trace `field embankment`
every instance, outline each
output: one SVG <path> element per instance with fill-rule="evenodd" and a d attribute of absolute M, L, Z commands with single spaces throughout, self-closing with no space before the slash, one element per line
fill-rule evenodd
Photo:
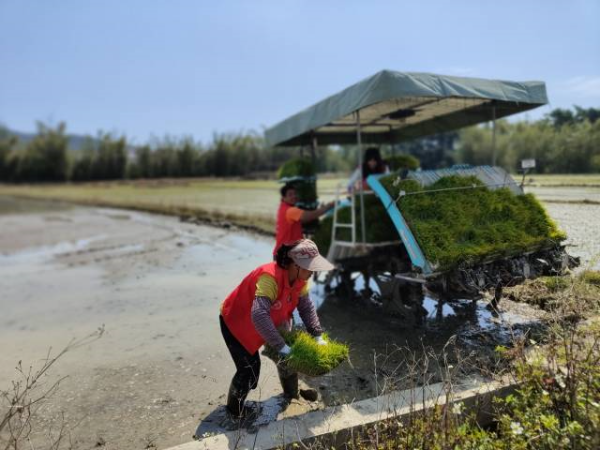
<path fill-rule="evenodd" d="M 275 213 L 278 206 L 280 184 L 271 180 L 193 179 L 160 179 L 148 180 L 85 183 L 0 185 L 0 195 L 27 198 L 62 201 L 78 204 L 130 209 L 178 216 L 210 223 L 234 225 L 270 234 L 274 232 Z M 319 182 L 320 195 L 329 199 L 340 179 L 327 179 Z"/>

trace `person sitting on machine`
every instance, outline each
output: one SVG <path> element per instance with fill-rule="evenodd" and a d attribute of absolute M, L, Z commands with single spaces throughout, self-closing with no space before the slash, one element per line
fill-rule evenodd
<path fill-rule="evenodd" d="M 378 148 L 374 147 L 370 147 L 365 152 L 362 165 L 362 181 L 361 178 L 361 171 L 359 167 L 355 170 L 350 179 L 347 188 L 349 193 L 352 193 L 359 189 L 360 189 L 362 183 L 363 190 L 370 190 L 366 180 L 369 175 L 376 174 L 385 174 L 389 173 L 389 168 L 385 161 L 382 159 Z"/>

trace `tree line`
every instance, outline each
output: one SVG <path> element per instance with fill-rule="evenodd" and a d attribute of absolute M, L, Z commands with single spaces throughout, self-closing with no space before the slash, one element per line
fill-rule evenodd
<path fill-rule="evenodd" d="M 300 154 L 301 148 L 267 148 L 261 136 L 255 133 L 237 133 L 215 134 L 209 143 L 204 144 L 187 137 L 181 138 L 171 137 L 157 138 L 136 147 L 129 145 L 126 137 L 101 132 L 94 138 L 88 136 L 78 150 L 70 149 L 65 122 L 53 127 L 38 122 L 36 136 L 28 142 L 21 142 L 4 127 L 0 127 L 0 180 L 7 182 L 43 182 L 84 181 L 176 177 L 235 177 L 264 176 L 268 173 L 274 173 L 283 162 Z M 501 120 L 497 122 L 495 140 L 497 164 L 513 172 L 518 170 L 520 159 L 536 158 L 538 171 L 544 173 L 587 173 L 600 171 L 600 109 L 574 107 L 574 109 L 556 109 L 537 121 L 512 122 Z M 401 154 L 410 154 L 417 157 L 424 169 L 446 167 L 454 163 L 490 164 L 492 159 L 492 127 L 488 124 L 454 132 L 442 133 L 421 139 L 382 148 L 383 157 Z M 316 160 L 318 172 L 349 171 L 356 166 L 357 147 L 319 147 Z"/>
<path fill-rule="evenodd" d="M 117 180 L 124 179 L 180 177 L 232 177 L 265 176 L 276 171 L 282 163 L 299 155 L 299 148 L 265 148 L 262 137 L 254 133 L 215 134 L 210 142 L 205 145 L 188 137 L 180 138 L 171 137 L 155 138 L 145 144 L 134 147 L 129 145 L 126 137 L 101 132 L 95 137 L 87 136 L 78 150 L 70 149 L 65 122 L 53 127 L 38 122 L 36 136 L 28 142 L 21 142 L 4 127 L 0 127 L 0 180 L 7 182 L 45 182 Z M 318 167 L 320 171 L 338 171 L 351 169 L 340 154 L 332 149 L 324 148 L 319 156 Z"/>
<path fill-rule="evenodd" d="M 540 120 L 532 122 L 512 122 L 501 120 L 497 122 L 495 142 L 498 165 L 513 171 L 519 169 L 521 160 L 532 158 L 536 159 L 536 172 L 541 173 L 600 173 L 600 109 L 592 108 L 585 109 L 576 106 L 573 110 L 565 109 L 555 109 Z M 492 157 L 492 130 L 488 123 L 486 126 L 472 127 L 461 131 L 455 154 L 456 161 L 474 164 L 490 164 Z"/>

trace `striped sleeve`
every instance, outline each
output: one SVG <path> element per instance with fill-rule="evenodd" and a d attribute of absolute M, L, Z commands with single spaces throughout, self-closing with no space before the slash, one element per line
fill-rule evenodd
<path fill-rule="evenodd" d="M 318 316 L 317 317 L 316 309 L 309 295 L 302 295 L 299 300 L 298 307 L 297 309 L 302 320 L 310 334 L 314 336 L 318 336 L 323 333 Z"/>
<path fill-rule="evenodd" d="M 276 328 L 270 316 L 271 301 L 269 298 L 256 296 L 253 302 L 251 312 L 251 318 L 254 326 L 259 335 L 263 338 L 266 343 L 277 351 L 279 351 L 286 344 Z"/>

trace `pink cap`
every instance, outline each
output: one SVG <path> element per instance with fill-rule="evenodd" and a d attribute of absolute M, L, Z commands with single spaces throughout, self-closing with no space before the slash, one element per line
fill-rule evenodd
<path fill-rule="evenodd" d="M 333 269 L 334 265 L 330 263 L 327 259 L 320 255 L 317 247 L 315 243 L 308 239 L 303 239 L 294 247 L 289 251 L 288 256 L 301 268 L 315 272 L 320 271 L 328 271 Z"/>

